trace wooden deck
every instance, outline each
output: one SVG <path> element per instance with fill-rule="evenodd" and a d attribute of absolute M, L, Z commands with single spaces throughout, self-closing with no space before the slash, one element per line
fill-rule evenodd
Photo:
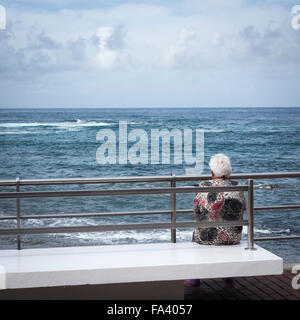
<path fill-rule="evenodd" d="M 292 273 L 290 268 L 285 268 L 283 275 L 267 276 L 245 277 L 240 277 L 235 279 L 234 284 L 226 284 L 224 279 L 213 279 L 201 280 L 200 286 L 194 287 L 185 284 L 184 288 L 185 294 L 185 300 L 300 300 L 300 289 L 297 290 L 292 287 L 291 282 L 295 274 Z"/>

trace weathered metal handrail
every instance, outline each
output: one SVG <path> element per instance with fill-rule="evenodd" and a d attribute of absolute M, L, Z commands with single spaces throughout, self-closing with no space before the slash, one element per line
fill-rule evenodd
<path fill-rule="evenodd" d="M 165 223 L 138 224 L 111 225 L 93 226 L 86 226 L 64 227 L 60 227 L 52 228 L 54 227 L 44 228 L 4 229 L 2 230 L 0 234 L 5 235 L 17 235 L 34 234 L 57 233 L 63 233 L 86 232 L 101 232 L 112 231 L 133 230 L 156 229 L 167 229 L 204 227 L 233 226 L 248 226 L 248 220 L 242 220 L 244 221 L 207 222 L 203 222 L 199 223 L 195 222 L 187 222 Z"/>
<path fill-rule="evenodd" d="M 102 196 L 115 195 L 127 195 L 150 194 L 167 194 L 186 193 L 209 192 L 214 192 L 243 191 L 248 191 L 248 186 L 229 186 L 227 187 L 191 187 L 173 188 L 175 187 L 167 188 L 156 188 L 154 189 L 150 188 L 128 189 L 121 189 L 99 190 L 90 190 L 68 191 L 52 191 L 34 192 L 14 192 L 0 193 L 0 199 L 5 199 L 14 198 L 16 199 L 27 198 L 60 197 Z"/>
<path fill-rule="evenodd" d="M 242 226 L 247 225 L 249 232 L 253 226 L 249 224 L 247 220 L 241 221 L 199 223 L 191 222 L 186 222 L 176 223 L 176 193 L 183 193 L 210 192 L 247 191 L 253 194 L 253 183 L 251 184 L 249 179 L 249 186 L 209 187 L 184 187 L 178 188 L 174 187 L 175 176 L 173 176 L 172 184 L 170 188 L 165 188 L 121 189 L 100 190 L 60 191 L 46 191 L 40 192 L 36 191 L 30 192 L 4 192 L 0 193 L 0 199 L 11 199 L 13 198 L 18 200 L 26 198 L 64 197 L 85 196 L 129 195 L 146 194 L 171 194 L 171 215 L 172 213 L 171 223 L 150 224 L 116 225 L 94 226 L 63 227 L 35 228 L 21 228 L 19 221 L 25 218 L 20 215 L 19 209 L 16 219 L 18 223 L 16 229 L 4 229 L 0 230 L 0 235 L 17 235 L 19 240 L 19 236 L 26 234 L 63 233 L 82 232 L 116 231 L 125 230 L 156 229 L 171 229 L 171 241 L 176 243 L 176 228 L 201 227 L 224 226 Z M 248 249 L 253 249 L 253 240 L 250 235 L 248 245 Z M 21 249 L 20 241 L 18 241 L 18 249 Z M 140 212 L 137 214 L 145 214 Z M 78 214 L 78 217 L 83 215 Z"/>
<path fill-rule="evenodd" d="M 47 185 L 90 184 L 124 183 L 147 182 L 170 182 L 174 181 L 178 182 L 191 181 L 207 180 L 211 179 L 211 175 L 202 175 L 198 176 L 144 176 L 122 177 L 115 177 L 87 178 L 76 178 L 54 179 L 23 179 L 19 181 L 19 186 L 38 186 Z M 278 172 L 276 173 L 242 173 L 232 174 L 230 178 L 239 180 L 258 179 L 288 178 L 300 178 L 300 172 Z M 0 180 L 0 186 L 16 186 L 16 180 Z"/>
<path fill-rule="evenodd" d="M 248 179 L 248 186 L 214 187 L 176 187 L 176 182 L 207 180 L 211 179 L 211 175 L 193 176 L 163 176 L 103 178 L 40 179 L 38 180 L 4 180 L 0 181 L 0 186 L 4 187 L 15 186 L 17 192 L 4 192 L 0 193 L 0 199 L 16 199 L 17 203 L 17 216 L 0 216 L 0 220 L 17 220 L 17 229 L 6 229 L 0 230 L 0 235 L 17 235 L 18 249 L 21 248 L 20 236 L 26 234 L 59 233 L 84 232 L 109 231 L 152 229 L 171 229 L 171 241 L 176 243 L 176 228 L 207 227 L 226 225 L 248 226 L 248 248 L 253 249 L 255 241 L 300 239 L 300 236 L 263 238 L 254 238 L 254 217 L 253 212 L 256 210 L 268 210 L 291 209 L 300 208 L 300 205 L 292 205 L 261 207 L 254 207 L 253 183 L 252 179 L 295 178 L 300 178 L 300 172 L 281 172 L 277 173 L 263 173 L 235 174 L 230 177 L 233 179 Z M 21 215 L 20 210 L 20 199 L 27 198 L 64 197 L 123 195 L 136 195 L 140 194 L 170 194 L 171 198 L 171 210 L 153 211 L 122 212 L 69 214 L 27 215 Z M 189 209 L 176 210 L 176 193 L 183 193 L 213 192 L 234 191 L 248 191 L 248 220 L 240 221 L 216 223 L 212 222 L 207 223 L 183 222 L 176 222 L 176 214 L 190 213 L 193 210 Z M 88 217 L 107 216 L 138 215 L 146 215 L 148 214 L 171 214 L 171 223 L 120 225 L 64 227 L 56 228 L 21 228 L 21 221 L 27 219 L 62 218 Z M 41 191 L 20 192 L 20 186 L 32 186 L 90 184 L 143 183 L 145 182 L 169 182 L 171 187 L 167 188 L 112 189 L 92 190 Z"/>

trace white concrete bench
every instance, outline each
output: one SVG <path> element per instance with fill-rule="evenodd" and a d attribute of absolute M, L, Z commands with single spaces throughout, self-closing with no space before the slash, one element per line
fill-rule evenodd
<path fill-rule="evenodd" d="M 165 243 L 79 247 L 12 250 L 0 250 L 0 289 L 0 294 L 6 292 L 16 292 L 9 289 L 44 288 L 42 289 L 66 286 L 75 294 L 75 286 L 95 285 L 97 289 L 95 298 L 104 299 L 148 299 L 162 298 L 171 299 L 183 299 L 183 279 L 190 279 L 219 278 L 232 277 L 270 275 L 283 274 L 283 262 L 281 258 L 256 245 L 256 250 L 245 250 L 247 243 L 231 246 L 205 246 L 190 242 L 191 243 Z M 80 292 L 88 292 L 82 287 L 78 287 Z M 39 294 L 44 292 L 40 289 Z"/>

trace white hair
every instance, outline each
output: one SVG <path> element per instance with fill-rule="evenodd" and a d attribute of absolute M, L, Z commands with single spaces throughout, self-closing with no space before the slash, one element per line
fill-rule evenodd
<path fill-rule="evenodd" d="M 215 177 L 229 177 L 231 173 L 231 163 L 229 157 L 224 154 L 217 154 L 212 156 L 209 162 L 209 166 Z"/>

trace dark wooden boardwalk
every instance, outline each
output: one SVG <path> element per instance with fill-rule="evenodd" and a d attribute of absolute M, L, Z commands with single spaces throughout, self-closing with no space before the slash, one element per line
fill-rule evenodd
<path fill-rule="evenodd" d="M 185 284 L 185 300 L 300 300 L 300 289 L 294 289 L 291 283 L 294 276 L 290 269 L 286 269 L 282 275 L 276 276 L 243 277 L 235 279 L 234 284 L 228 284 L 222 279 L 213 279 L 201 280 L 199 287 L 193 287 Z"/>

